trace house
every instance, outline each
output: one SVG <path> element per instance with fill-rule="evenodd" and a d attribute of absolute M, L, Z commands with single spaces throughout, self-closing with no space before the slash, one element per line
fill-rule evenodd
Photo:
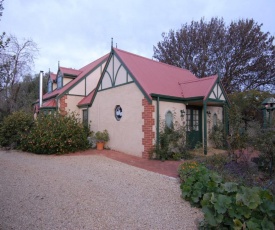
<path fill-rule="evenodd" d="M 110 134 L 110 140 L 107 145 L 112 149 L 135 155 L 141 157 L 148 158 L 150 149 L 158 142 L 161 119 L 165 119 L 166 124 L 176 121 L 186 125 L 187 131 L 193 146 L 199 142 L 203 143 L 206 154 L 208 142 L 208 130 L 220 120 L 227 124 L 226 110 L 228 103 L 227 96 L 222 86 L 218 76 L 212 76 L 200 79 L 193 75 L 190 71 L 162 63 L 133 54 L 116 48 L 112 48 L 103 72 L 96 88 L 86 103 L 88 107 L 88 115 L 92 122 L 91 127 L 94 131 L 107 129 Z"/>
<path fill-rule="evenodd" d="M 145 158 L 149 158 L 149 153 L 153 146 L 158 143 L 159 139 L 160 124 L 163 119 L 168 127 L 175 121 L 186 126 L 187 133 L 193 147 L 198 143 L 203 144 L 205 155 L 207 151 L 206 147 L 211 144 L 208 139 L 208 132 L 219 120 L 227 125 L 227 109 L 229 102 L 226 94 L 217 75 L 204 78 L 198 78 L 187 70 L 162 63 L 146 58 L 112 47 L 110 54 L 99 59 L 92 64 L 88 72 L 95 73 L 91 77 L 82 69 L 73 72 L 71 69 L 59 68 L 56 81 L 57 88 L 43 96 L 44 103 L 41 110 L 53 106 L 64 114 L 70 107 L 70 110 L 82 111 L 84 119 L 91 121 L 91 130 L 96 131 L 108 130 L 110 137 L 108 145 L 111 149 Z M 65 78 L 74 78 L 62 87 L 58 86 L 59 81 L 65 82 Z M 54 76 L 48 80 L 53 82 Z M 60 75 L 63 80 L 57 80 Z"/>

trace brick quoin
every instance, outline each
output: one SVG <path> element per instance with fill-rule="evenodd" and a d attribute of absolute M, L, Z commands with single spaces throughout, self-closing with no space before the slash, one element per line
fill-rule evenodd
<path fill-rule="evenodd" d="M 144 110 L 142 113 L 142 118 L 144 122 L 143 126 L 142 124 L 142 128 L 143 136 L 142 143 L 144 147 L 144 151 L 142 153 L 142 158 L 149 158 L 149 153 L 153 146 L 153 140 L 155 137 L 155 132 L 153 132 L 153 126 L 155 123 L 153 116 L 154 108 L 154 106 L 149 103 L 146 98 L 143 98 L 142 101 L 142 105 L 144 109 Z"/>
<path fill-rule="evenodd" d="M 67 97 L 67 95 L 63 96 L 60 100 L 60 109 L 59 107 L 60 114 L 64 116 L 67 115 L 67 110 L 66 112 L 67 105 L 66 101 Z"/>

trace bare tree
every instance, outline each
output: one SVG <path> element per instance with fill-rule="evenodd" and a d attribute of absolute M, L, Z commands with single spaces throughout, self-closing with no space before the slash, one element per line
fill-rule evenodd
<path fill-rule="evenodd" d="M 0 36 L 0 52 L 1 54 L 1 50 L 5 48 L 8 44 L 9 40 L 9 38 L 6 38 L 6 34 L 4 31 Z M 3 0 L 0 0 L 0 20 L 1 22 L 1 18 L 3 13 L 4 8 L 3 7 Z"/>
<path fill-rule="evenodd" d="M 11 35 L 10 38 L 9 45 L 4 49 L 0 53 L 0 98 L 2 103 L 0 105 L 0 112 L 4 114 L 8 114 L 14 111 L 15 109 L 21 84 L 20 83 L 26 75 L 30 74 L 32 68 L 34 64 L 34 60 L 38 54 L 38 49 L 36 43 L 29 39 L 25 39 L 20 43 L 15 36 Z"/>
<path fill-rule="evenodd" d="M 177 31 L 171 30 L 168 34 L 162 33 L 163 41 L 159 42 L 156 47 L 154 45 L 154 58 L 162 62 L 188 69 L 200 78 L 216 74 L 220 72 L 222 77 L 222 81 L 228 93 L 253 89 L 268 90 L 275 90 L 275 46 L 273 45 L 274 37 L 267 33 L 261 31 L 261 25 L 255 23 L 253 19 L 234 21 L 227 27 L 222 19 L 212 18 L 208 23 L 203 18 L 198 22 L 192 21 L 190 25 L 185 24 Z"/>

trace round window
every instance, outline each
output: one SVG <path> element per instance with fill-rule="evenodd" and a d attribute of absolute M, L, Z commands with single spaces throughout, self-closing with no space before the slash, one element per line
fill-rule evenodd
<path fill-rule="evenodd" d="M 121 121 L 120 120 L 122 117 L 122 109 L 120 105 L 117 105 L 115 108 L 115 117 L 117 121 Z"/>

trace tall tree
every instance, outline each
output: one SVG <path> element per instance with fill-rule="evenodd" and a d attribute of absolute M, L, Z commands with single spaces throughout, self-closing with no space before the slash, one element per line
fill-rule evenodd
<path fill-rule="evenodd" d="M 5 32 L 2 32 L 1 36 L 0 34 L 0 52 L 1 54 L 1 50 L 5 48 L 8 44 L 9 40 L 9 38 L 6 38 L 6 36 Z M 0 20 L 1 22 L 1 18 L 3 13 L 4 8 L 3 7 L 3 1 L 5 0 L 0 0 Z"/>
<path fill-rule="evenodd" d="M 17 111 L 22 110 L 26 112 L 33 112 L 33 108 L 32 104 L 39 99 L 39 86 L 40 78 L 38 73 L 34 76 L 28 75 L 24 76 L 24 77 L 23 81 L 19 83 L 20 85 L 20 89 L 19 89 L 17 102 L 14 109 Z M 47 72 L 43 78 L 43 94 L 46 93 L 47 89 L 47 84 L 48 74 Z"/>
<path fill-rule="evenodd" d="M 15 111 L 18 95 L 23 77 L 29 74 L 34 63 L 34 60 L 38 53 L 38 49 L 36 43 L 30 39 L 24 40 L 20 43 L 15 36 L 11 35 L 9 44 L 0 54 L 0 99 L 1 103 L 0 108 L 0 112 L 4 114 L 8 114 Z"/>
<path fill-rule="evenodd" d="M 200 78 L 216 74 L 220 72 L 223 84 L 228 93 L 253 89 L 264 90 L 275 90 L 275 46 L 273 45 L 274 37 L 267 33 L 261 31 L 262 24 L 258 24 L 253 19 L 247 20 L 232 21 L 230 25 L 226 26 L 223 19 L 213 18 L 208 22 L 203 17 L 199 22 L 192 21 L 190 25 L 185 24 L 177 31 L 171 30 L 167 33 L 162 33 L 163 41 L 158 42 L 154 49 L 154 58 L 162 62 L 190 70 L 198 77 Z"/>

